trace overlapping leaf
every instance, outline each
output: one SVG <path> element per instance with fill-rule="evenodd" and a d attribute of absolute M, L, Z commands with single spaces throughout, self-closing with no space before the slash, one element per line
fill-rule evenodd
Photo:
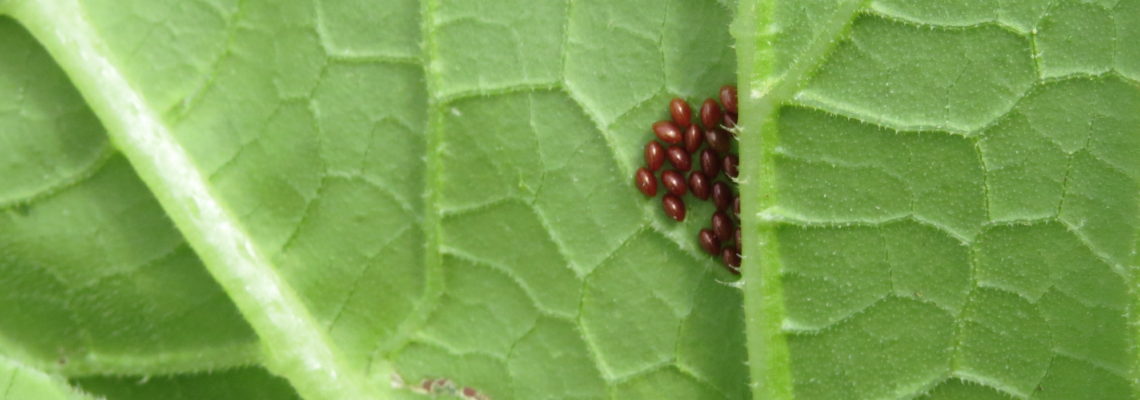
<path fill-rule="evenodd" d="M 1140 58 L 1131 44 L 1139 38 L 1140 1 L 1103 2 L 877 1 L 868 3 L 823 1 L 762 1 L 742 14 L 741 62 L 747 84 L 743 123 L 751 129 L 741 154 L 747 163 L 745 194 L 746 275 L 760 282 L 745 291 L 756 398 L 956 398 L 1127 399 L 1136 397 L 1135 264 L 1140 137 Z"/>

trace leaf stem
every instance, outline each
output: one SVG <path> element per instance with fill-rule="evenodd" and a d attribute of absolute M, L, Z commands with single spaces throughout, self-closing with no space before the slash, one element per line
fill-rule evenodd
<path fill-rule="evenodd" d="M 355 399 L 374 398 L 377 387 L 372 387 L 361 373 L 346 366 L 322 327 L 221 200 L 211 190 L 207 179 L 169 128 L 119 70 L 100 34 L 88 21 L 78 0 L 12 0 L 0 3 L 0 12 L 9 13 L 22 23 L 45 47 L 69 76 L 105 126 L 112 141 L 123 153 L 221 285 L 262 340 L 267 366 L 273 371 L 286 377 L 303 396 L 312 399 Z"/>

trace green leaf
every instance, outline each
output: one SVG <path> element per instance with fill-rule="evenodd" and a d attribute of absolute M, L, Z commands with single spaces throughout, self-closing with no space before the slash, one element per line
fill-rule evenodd
<path fill-rule="evenodd" d="M 90 112 L 64 81 L 36 92 L 85 118 L 81 130 L 32 125 L 18 131 L 25 147 L 0 148 L 3 171 L 23 169 L 27 153 L 67 168 L 29 169 L 5 202 L 0 229 L 26 228 L 9 245 L 24 252 L 5 264 L 13 273 L 61 286 L 38 296 L 58 302 L 59 316 L 44 319 L 13 304 L 15 321 L 0 319 L 5 351 L 44 366 L 55 364 L 57 343 L 74 341 L 65 354 L 116 361 L 58 368 L 94 391 L 112 396 L 179 396 L 218 388 L 192 372 L 257 363 L 286 379 L 305 399 L 405 398 L 414 396 L 424 380 L 445 378 L 458 389 L 469 387 L 493 398 L 743 398 L 747 394 L 741 297 L 726 271 L 697 248 L 694 235 L 713 212 L 709 205 L 693 205 L 688 222 L 676 225 L 661 214 L 658 200 L 644 199 L 630 184 L 652 121 L 666 117 L 664 105 L 674 95 L 697 101 L 734 79 L 735 66 L 728 30 L 732 10 L 716 2 L 503 1 L 345 2 L 44 0 L 8 0 L 0 5 L 40 42 L 82 95 Z M 51 64 L 23 33 L 13 28 L 0 39 L 40 60 L 4 59 L 14 82 L 28 81 Z M 79 240 L 55 247 L 42 244 L 89 222 L 93 233 L 119 231 L 128 237 L 104 236 L 98 246 Z M 129 382 L 88 376 L 110 374 L 182 374 L 152 389 L 123 389 Z M 106 304 L 65 297 L 92 281 L 91 296 L 116 299 Z M 32 276 L 42 265 L 88 275 Z M 31 334 L 48 329 L 76 331 L 59 339 Z M 37 291 L 40 283 L 16 281 L 17 294 Z M 83 263 L 106 252 L 119 257 L 94 266 Z M 33 119 L 19 113 L 2 115 L 21 125 Z M 37 187 L 35 177 L 46 173 L 54 183 Z M 90 321 L 67 320 L 74 313 L 93 314 Z M 16 324 L 23 319 L 43 325 L 39 330 Z M 183 380 L 197 382 L 192 390 L 178 389 Z M 76 307 L 89 304 L 108 307 L 93 311 Z M 105 274 L 123 281 L 101 283 Z"/>
<path fill-rule="evenodd" d="M 195 399 L 274 400 L 299 399 L 286 380 L 268 374 L 265 370 L 257 368 L 236 368 L 219 372 L 184 374 L 171 376 L 117 377 L 98 376 L 77 379 L 73 382 L 88 392 L 110 399 L 140 399 L 191 400 Z"/>
<path fill-rule="evenodd" d="M 1135 277 L 1140 157 L 1140 56 L 1130 44 L 1139 39 L 1140 2 L 1013 1 L 763 1 L 743 3 L 736 29 L 741 70 L 742 147 L 745 303 L 754 398 L 1057 398 L 1130 399 L 1139 395 Z"/>
<path fill-rule="evenodd" d="M 50 400 L 77 400 L 90 399 L 90 397 L 68 386 L 66 382 L 59 378 L 4 357 L 0 357 L 0 399 L 7 400 L 37 399 Z"/>
<path fill-rule="evenodd" d="M 736 56 L 727 29 L 734 5 L 724 1 L 306 1 L 0 0 L 0 45 L 0 92 L 0 354 L 0 373 L 20 397 L 77 396 L 56 374 L 91 392 L 117 398 L 252 396 L 346 399 L 460 395 L 466 387 L 494 398 L 745 398 L 850 398 L 1132 398 L 1138 396 L 1135 277 L 1140 83 L 1140 1 L 743 0 L 734 25 Z M 674 95 L 698 102 L 734 77 L 741 77 L 745 291 L 697 247 L 693 236 L 713 210 L 692 204 L 687 222 L 675 225 L 628 184 L 651 124 Z"/>
<path fill-rule="evenodd" d="M 253 363 L 258 359 L 255 337 L 227 298 L 214 282 L 125 159 L 110 146 L 95 117 L 55 64 L 24 30 L 9 19 L 0 19 L 0 54 L 10 55 L 0 64 L 0 140 L 5 144 L 0 151 L 4 185 L 0 188 L 0 308 L 0 350 L 38 368 L 73 375 L 100 373 L 143 374 L 209 369 Z"/>

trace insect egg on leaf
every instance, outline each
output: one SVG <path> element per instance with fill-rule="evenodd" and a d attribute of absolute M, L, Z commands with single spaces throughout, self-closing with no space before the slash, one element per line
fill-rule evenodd
<path fill-rule="evenodd" d="M 706 200 L 709 198 L 711 190 L 709 180 L 702 171 L 694 171 L 690 173 L 688 183 L 691 191 L 695 197 L 702 200 Z"/>
<path fill-rule="evenodd" d="M 729 85 L 725 85 L 720 88 L 719 93 L 719 98 L 727 113 L 734 114 L 738 113 L 737 102 L 737 90 L 735 86 Z"/>
<path fill-rule="evenodd" d="M 686 210 L 685 205 L 681 198 L 671 193 L 666 193 L 662 199 L 664 213 L 671 218 L 679 222 L 684 220 L 686 215 Z"/>
<path fill-rule="evenodd" d="M 721 181 L 717 181 L 712 185 L 711 196 L 717 210 L 726 210 L 732 200 L 733 195 L 732 194 L 731 189 L 727 183 Z"/>
<path fill-rule="evenodd" d="M 666 191 L 661 199 L 663 212 L 674 221 L 683 222 L 689 211 L 683 199 L 690 192 L 697 201 L 710 201 L 715 208 L 710 220 L 710 226 L 699 230 L 696 236 L 699 246 L 707 253 L 719 259 L 731 273 L 739 274 L 741 238 L 741 228 L 739 224 L 740 198 L 734 195 L 735 180 L 718 179 L 722 170 L 728 178 L 738 177 L 739 158 L 732 150 L 738 111 L 738 100 L 735 86 L 725 84 L 717 93 L 718 100 L 708 97 L 696 111 L 682 98 L 672 98 L 667 107 L 669 119 L 653 122 L 652 129 L 657 140 L 649 140 L 642 151 L 646 164 L 635 172 L 635 185 L 646 197 L 655 197 L 657 193 L 657 177 L 654 172 L 662 169 L 666 161 L 673 167 L 661 171 L 660 180 Z M 693 170 L 693 164 L 699 162 L 700 170 Z M 698 205 L 695 211 L 709 210 Z"/>
<path fill-rule="evenodd" d="M 722 119 L 722 113 L 720 108 L 716 101 L 709 97 L 702 105 L 700 111 L 700 118 L 702 123 L 706 130 L 710 130 L 718 126 Z"/>
<path fill-rule="evenodd" d="M 704 133 L 699 127 L 694 124 L 689 126 L 685 131 L 683 141 L 686 151 L 692 153 L 699 149 L 699 148 L 704 141 Z"/>
<path fill-rule="evenodd" d="M 722 120 L 722 125 L 727 128 L 731 129 L 736 127 L 737 123 L 737 115 L 733 113 L 725 113 Z"/>
<path fill-rule="evenodd" d="M 691 167 L 691 156 L 681 145 L 674 145 L 667 148 L 666 153 L 667 158 L 676 169 L 683 171 L 688 171 Z"/>
<path fill-rule="evenodd" d="M 700 245 L 705 251 L 711 255 L 716 256 L 720 255 L 721 249 L 720 243 L 716 238 L 715 233 L 711 230 L 706 228 L 699 231 L 698 236 L 698 241 Z"/>
<path fill-rule="evenodd" d="M 730 154 L 723 158 L 723 168 L 727 176 L 731 178 L 736 178 L 738 175 L 738 169 L 737 169 L 739 161 L 737 156 L 733 154 Z"/>
<path fill-rule="evenodd" d="M 663 164 L 665 160 L 665 148 L 658 142 L 650 140 L 646 145 L 644 149 L 644 157 L 649 170 L 654 171 L 658 170 Z"/>
<path fill-rule="evenodd" d="M 662 173 L 662 182 L 666 190 L 670 193 L 677 196 L 683 196 L 688 190 L 686 182 L 683 174 L 676 170 L 667 170 Z"/>
<path fill-rule="evenodd" d="M 722 211 L 717 211 L 712 215 L 711 222 L 712 229 L 719 241 L 723 242 L 731 240 L 734 227 L 730 218 Z"/>
<path fill-rule="evenodd" d="M 670 121 L 659 121 L 653 124 L 652 129 L 657 137 L 664 142 L 670 144 L 677 144 L 682 142 L 683 134 L 681 130 L 677 125 Z"/>
<path fill-rule="evenodd" d="M 685 129 L 691 126 L 691 121 L 692 113 L 689 104 L 681 98 L 673 98 L 669 104 L 669 109 L 672 119 L 680 128 Z"/>
<path fill-rule="evenodd" d="M 718 127 L 719 128 L 712 128 L 705 132 L 706 143 L 719 154 L 727 154 L 731 149 L 732 139 L 729 133 Z"/>
<path fill-rule="evenodd" d="M 711 149 L 707 148 L 701 151 L 699 161 L 701 165 L 702 172 L 711 180 L 716 179 L 722 166 L 722 161 L 718 155 Z"/>
<path fill-rule="evenodd" d="M 724 264 L 728 267 L 729 271 L 735 274 L 739 274 L 739 268 L 741 259 L 735 248 L 731 247 L 726 247 L 722 249 L 722 260 Z"/>
<path fill-rule="evenodd" d="M 635 174 L 635 184 L 640 191 L 647 197 L 654 197 L 657 193 L 657 182 L 655 176 L 646 168 L 642 167 L 637 170 Z"/>

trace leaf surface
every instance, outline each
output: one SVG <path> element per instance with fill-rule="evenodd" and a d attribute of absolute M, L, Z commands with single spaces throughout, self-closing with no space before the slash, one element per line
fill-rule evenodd
<path fill-rule="evenodd" d="M 125 159 L 112 148 L 94 115 L 44 50 L 14 21 L 0 19 L 0 53 L 7 55 L 0 64 L 0 141 L 0 163 L 5 183 L 0 190 L 0 310 L 0 350 L 38 368 L 74 375 L 98 373 L 141 374 L 208 369 L 255 362 L 258 358 L 255 337 L 226 296 L 215 283 Z M 212 328 L 203 332 L 195 328 L 208 324 Z"/>
<path fill-rule="evenodd" d="M 136 189 L 114 190 L 108 202 L 129 198 L 148 204 L 152 194 L 182 237 L 146 234 L 138 243 L 109 240 L 125 252 L 152 244 L 183 247 L 187 274 L 201 261 L 260 340 L 260 354 L 226 362 L 213 352 L 219 340 L 180 326 L 187 320 L 157 321 L 133 309 L 106 311 L 156 330 L 178 330 L 198 362 L 170 364 L 143 348 L 138 364 L 124 363 L 131 374 L 185 372 L 255 361 L 286 378 L 306 398 L 406 398 L 425 379 L 444 378 L 496 398 L 658 398 L 675 394 L 691 398 L 740 398 L 746 395 L 740 291 L 725 284 L 730 275 L 697 249 L 693 232 L 712 214 L 709 206 L 694 207 L 686 224 L 668 223 L 655 200 L 643 200 L 630 183 L 652 120 L 664 118 L 667 99 L 679 95 L 696 102 L 732 79 L 735 68 L 727 26 L 733 12 L 716 2 L 436 2 L 100 1 L 10 1 L 2 6 L 40 41 L 72 81 L 107 131 L 114 148 L 105 150 L 122 170 L 107 183 Z M 49 188 L 27 186 L 26 208 L 46 208 Z M 137 296 L 155 316 L 177 316 L 175 307 L 151 302 L 143 292 Z M 240 320 L 225 335 L 246 350 L 250 339 Z M 105 143 L 88 113 L 83 140 Z M 120 274 L 138 280 L 142 270 L 124 261 Z M 38 226 L 42 235 L 59 235 L 65 223 Z M 115 386 L 96 377 L 77 380 L 84 387 Z M 62 150 L 49 149 L 48 158 L 80 163 Z M 187 393 L 171 383 L 159 385 L 167 397 Z M 233 305 L 223 302 L 199 308 L 232 313 Z M 106 340 L 136 340 L 131 334 L 89 340 L 98 347 Z M 85 187 L 97 179 L 59 172 Z M 136 223 L 108 220 L 108 227 L 130 230 Z M 157 292 L 182 283 L 152 281 Z M 47 345 L 31 358 L 52 359 Z M 33 339 L 19 339 L 12 348 L 32 347 Z M 220 289 L 205 282 L 197 290 L 206 293 Z M 154 333 L 159 347 L 167 345 L 165 334 Z M 109 297 L 117 288 L 99 287 Z"/>
<path fill-rule="evenodd" d="M 1086 2 L 789 1 L 769 0 L 743 4 L 738 25 L 742 89 L 744 184 L 745 298 L 754 398 L 1083 398 L 1128 399 L 1137 396 L 1135 261 L 1140 139 L 1140 59 L 1130 46 L 1116 46 L 1140 38 L 1135 28 L 1140 1 Z"/>
<path fill-rule="evenodd" d="M 9 400 L 35 399 L 52 400 L 77 400 L 90 399 L 90 397 L 69 387 L 63 379 L 50 375 L 21 363 L 5 357 L 0 357 L 0 399 Z"/>
<path fill-rule="evenodd" d="M 138 400 L 153 399 L 178 400 L 208 399 L 261 400 L 290 400 L 299 398 L 286 380 L 272 375 L 263 369 L 252 367 L 243 367 L 205 373 L 186 373 L 174 375 L 135 377 L 92 376 L 74 379 L 73 383 L 85 391 L 109 399 Z"/>

